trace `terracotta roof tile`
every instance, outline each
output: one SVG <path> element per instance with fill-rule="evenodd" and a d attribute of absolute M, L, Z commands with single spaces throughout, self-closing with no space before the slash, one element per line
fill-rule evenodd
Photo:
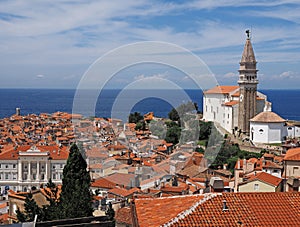
<path fill-rule="evenodd" d="M 130 207 L 124 207 L 122 208 L 121 208 L 117 210 L 115 218 L 117 223 L 122 224 L 132 225 L 131 211 Z"/>
<path fill-rule="evenodd" d="M 257 180 L 264 182 L 273 186 L 277 186 L 281 183 L 282 179 L 272 175 L 265 172 L 261 172 L 256 174 L 251 175 L 249 179 L 245 182 L 242 183 L 242 184 Z"/>
<path fill-rule="evenodd" d="M 167 222 L 176 216 L 183 211 L 189 209 L 192 204 L 198 199 L 205 197 L 202 195 L 197 195 L 195 196 L 188 196 L 184 197 L 176 196 L 169 197 L 155 198 L 137 199 L 134 201 L 137 215 L 140 227 L 153 227 L 159 226 Z"/>
<path fill-rule="evenodd" d="M 224 103 L 225 106 L 233 106 L 239 104 L 239 101 L 235 100 L 232 101 Z"/>
<path fill-rule="evenodd" d="M 204 94 L 227 94 L 236 90 L 239 89 L 239 86 L 217 86 L 204 92 Z"/>
<path fill-rule="evenodd" d="M 135 200 L 135 208 L 138 222 L 141 227 L 147 226 L 151 227 L 164 225 L 167 226 L 184 226 L 188 227 L 199 226 L 258 226 L 262 227 L 267 226 L 299 226 L 300 220 L 300 192 L 290 192 L 280 193 L 236 193 L 210 194 L 186 196 L 181 196 L 161 198 L 143 199 L 139 199 Z M 228 209 L 223 210 L 223 201 L 226 201 L 226 205 Z"/>
<path fill-rule="evenodd" d="M 293 149 L 289 149 L 286 153 L 285 158 L 284 156 L 284 160 L 291 161 L 300 161 L 300 148 L 291 148 Z"/>

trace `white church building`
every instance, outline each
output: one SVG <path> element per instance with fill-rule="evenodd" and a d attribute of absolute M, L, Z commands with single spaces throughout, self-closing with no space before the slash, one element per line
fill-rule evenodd
<path fill-rule="evenodd" d="M 240 63 L 238 85 L 232 86 L 223 86 L 219 85 L 203 92 L 203 120 L 207 121 L 211 121 L 216 123 L 228 132 L 233 133 L 239 132 L 244 135 L 248 136 L 251 141 L 255 143 L 278 143 L 284 140 L 285 137 L 292 133 L 288 133 L 286 120 L 283 119 L 275 113 L 271 112 L 271 103 L 267 101 L 267 96 L 257 91 L 257 86 L 258 82 L 255 56 L 249 35 L 249 31 L 247 31 L 247 37 Z M 296 130 L 294 127 L 292 130 Z"/>

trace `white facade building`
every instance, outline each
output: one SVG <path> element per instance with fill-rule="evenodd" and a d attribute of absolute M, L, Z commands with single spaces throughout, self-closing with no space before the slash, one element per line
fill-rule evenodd
<path fill-rule="evenodd" d="M 286 120 L 285 120 L 275 113 L 270 111 L 266 111 L 259 114 L 254 117 L 255 118 L 250 119 L 250 139 L 255 143 L 281 143 L 287 135 L 287 133 Z"/>
<path fill-rule="evenodd" d="M 232 132 L 233 129 L 238 128 L 239 107 L 239 86 L 217 86 L 213 88 L 204 92 L 203 99 L 203 119 L 206 121 L 212 121 L 217 123 L 228 132 Z M 267 97 L 263 94 L 257 91 L 256 105 L 256 109 L 258 113 L 262 112 L 262 111 L 271 109 L 271 104 L 267 101 Z"/>
<path fill-rule="evenodd" d="M 43 184 L 46 184 L 50 177 L 55 184 L 62 184 L 62 177 L 63 169 L 66 163 L 68 156 L 68 151 L 66 147 L 52 146 L 22 146 L 14 150 L 5 152 L 0 154 L 0 181 L 1 193 L 5 195 L 7 189 L 11 189 L 15 191 L 27 191 L 32 189 L 33 187 L 38 188 Z"/>

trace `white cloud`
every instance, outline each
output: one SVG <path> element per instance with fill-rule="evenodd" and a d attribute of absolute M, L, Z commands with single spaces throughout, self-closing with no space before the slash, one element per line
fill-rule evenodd
<path fill-rule="evenodd" d="M 159 1 L 129 0 L 124 4 L 122 0 L 110 1 L 82 1 L 78 0 L 61 2 L 43 1 L 36 2 L 11 0 L 1 2 L 1 11 L 11 15 L 9 20 L 0 20 L 0 48 L 1 52 L 0 63 L 6 67 L 14 67 L 21 64 L 34 66 L 39 65 L 47 65 L 62 71 L 70 65 L 88 65 L 108 51 L 121 45 L 144 40 L 157 40 L 175 43 L 193 51 L 210 66 L 234 64 L 238 65 L 242 51 L 241 47 L 245 39 L 244 29 L 248 26 L 247 22 L 238 20 L 229 22 L 217 15 L 204 19 L 200 17 L 190 22 L 191 29 L 178 28 L 175 20 L 156 26 L 146 21 L 150 19 L 160 20 L 159 16 L 170 16 L 186 14 L 198 10 L 200 16 L 203 9 L 209 9 L 213 15 L 216 8 L 236 7 L 230 13 L 240 17 L 239 6 L 260 6 L 259 9 L 243 12 L 244 18 L 260 17 L 277 18 L 300 23 L 300 18 L 298 11 L 300 6 L 290 7 L 289 3 L 299 3 L 299 1 L 285 0 L 265 1 L 257 0 L 251 1 L 225 0 L 215 1 L 207 0 L 191 1 L 180 4 L 175 2 L 164 3 Z M 262 23 L 256 23 L 253 30 L 253 43 L 258 62 L 300 62 L 300 54 L 296 51 L 290 51 L 300 47 L 300 40 L 298 36 L 300 28 L 296 23 L 291 26 L 283 26 L 275 24 L 270 25 Z M 157 77 L 162 76 L 158 74 L 143 77 Z M 223 76 L 229 78 L 235 76 L 230 74 Z M 77 74 L 75 70 L 69 74 Z M 64 71 L 59 75 L 67 75 Z M 268 7 L 274 7 L 270 11 Z M 47 72 L 47 78 L 51 75 Z"/>
<path fill-rule="evenodd" d="M 35 76 L 37 77 L 35 78 L 44 78 L 45 76 L 41 74 L 39 74 Z"/>
<path fill-rule="evenodd" d="M 155 79 L 155 80 L 160 78 L 163 79 L 167 79 L 169 73 L 168 72 L 167 70 L 166 72 L 162 73 L 155 74 L 147 76 L 143 74 L 138 75 L 134 77 L 134 80 L 139 80 L 148 79 L 152 80 L 150 79 Z"/>
<path fill-rule="evenodd" d="M 230 73 L 227 73 L 222 77 L 227 78 L 238 78 L 238 73 L 228 72 Z"/>
<path fill-rule="evenodd" d="M 278 76 L 278 77 L 282 79 L 294 79 L 300 76 L 299 75 L 299 74 L 296 73 L 291 71 L 286 71 L 282 73 Z"/>

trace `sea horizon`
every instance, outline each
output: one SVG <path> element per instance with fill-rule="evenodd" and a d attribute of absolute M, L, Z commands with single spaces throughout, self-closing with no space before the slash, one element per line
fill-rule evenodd
<path fill-rule="evenodd" d="M 0 88 L 0 99 L 1 103 L 0 114 L 0 118 L 9 117 L 14 114 L 17 108 L 21 108 L 21 115 L 46 113 L 50 114 L 59 111 L 72 113 L 73 101 L 76 89 L 68 88 Z M 150 112 L 154 112 L 155 116 L 166 118 L 173 107 L 170 103 L 175 100 L 178 104 L 188 101 L 181 98 L 178 94 L 177 89 L 131 89 L 135 91 L 132 96 L 122 97 L 122 102 L 133 101 L 133 99 L 140 94 L 144 93 L 148 94 L 149 97 L 137 102 L 132 109 L 131 112 L 139 112 L 143 114 Z M 285 119 L 300 121 L 300 97 L 300 89 L 257 89 L 268 97 L 268 101 L 272 102 L 272 111 L 278 114 Z M 111 117 L 112 107 L 118 95 L 124 89 L 112 88 L 104 88 L 98 98 L 95 112 L 95 116 L 100 117 Z M 184 89 L 191 101 L 198 103 L 199 111 L 202 111 L 203 91 L 199 89 Z M 171 100 L 162 100 L 159 98 L 163 96 L 159 94 L 168 94 Z M 87 89 L 91 91 L 96 89 Z"/>

